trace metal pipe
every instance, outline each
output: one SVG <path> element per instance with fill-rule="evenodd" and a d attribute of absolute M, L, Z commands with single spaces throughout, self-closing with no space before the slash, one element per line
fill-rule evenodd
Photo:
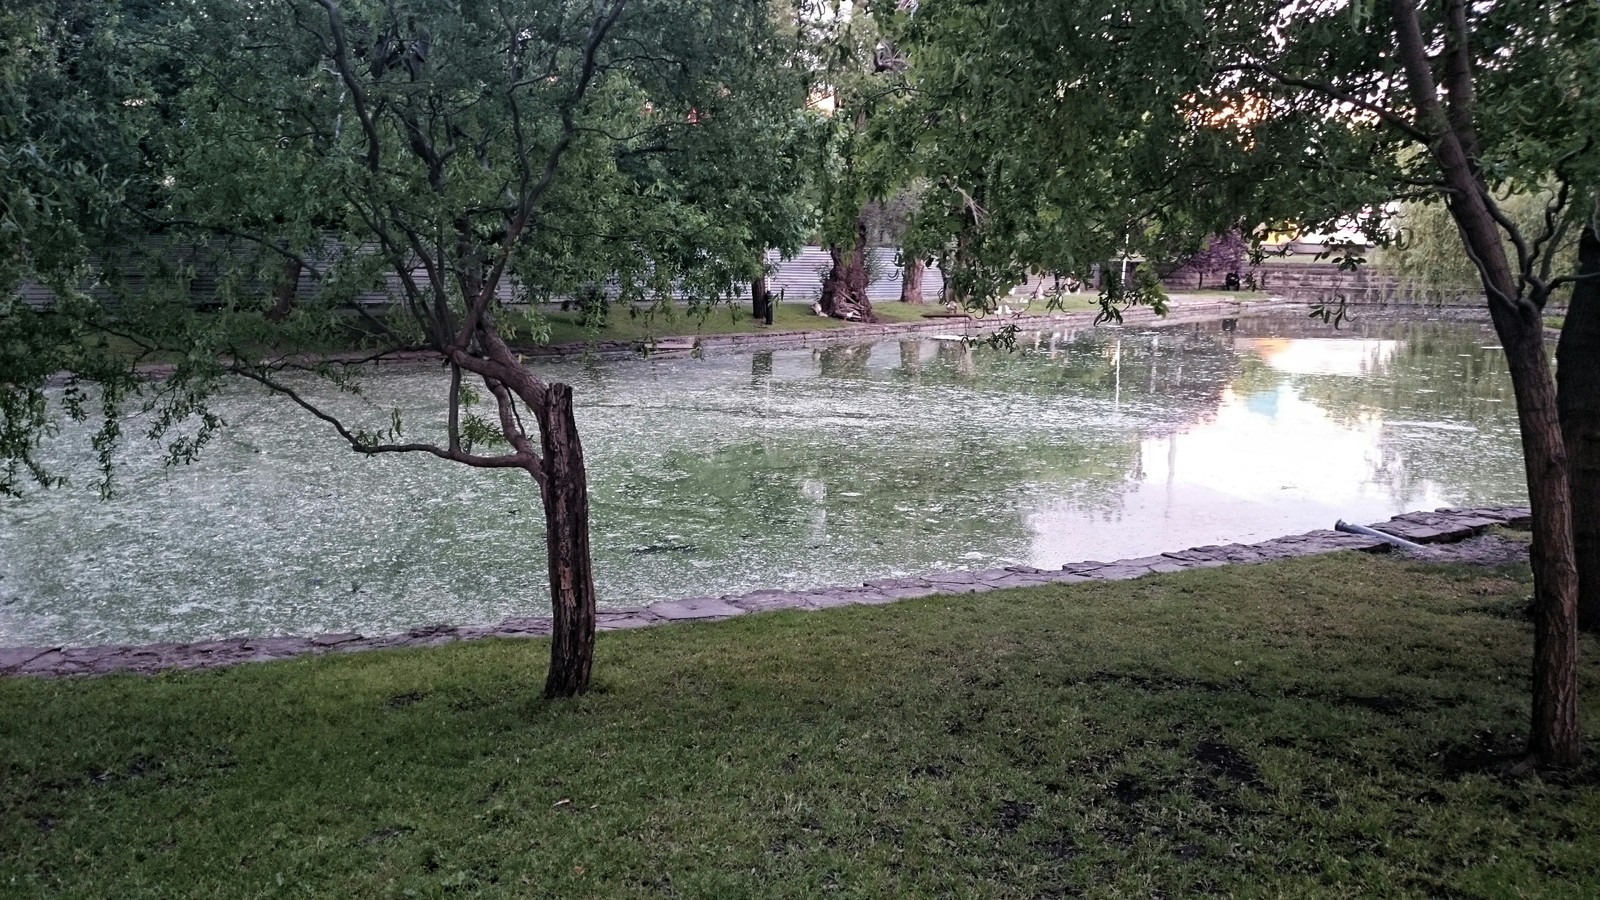
<path fill-rule="evenodd" d="M 1353 534 L 1357 534 L 1380 539 L 1394 546 L 1412 550 L 1420 550 L 1425 548 L 1421 545 L 1367 526 L 1349 523 L 1341 519 L 1336 521 L 1334 527 L 1336 531 Z"/>

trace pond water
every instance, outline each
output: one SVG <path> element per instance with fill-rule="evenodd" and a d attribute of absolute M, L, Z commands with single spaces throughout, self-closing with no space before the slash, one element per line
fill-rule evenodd
<path fill-rule="evenodd" d="M 771 587 L 841 585 L 876 577 L 1021 563 L 1044 568 L 1330 527 L 1337 517 L 1365 523 L 1416 508 L 1526 502 L 1509 379 L 1491 330 L 1478 323 L 1365 318 L 1338 330 L 1293 315 L 1157 328 L 1093 328 L 1022 336 L 1014 353 L 926 339 L 684 358 L 537 364 L 543 376 L 573 383 L 590 468 L 598 591 L 607 606 Z M 238 387 L 218 402 L 231 427 L 196 465 L 167 470 L 148 448 L 131 447 L 115 499 L 100 502 L 88 462 L 54 446 L 75 486 L 0 502 L 0 645 L 190 640 L 238 634 L 387 633 L 430 622 L 484 623 L 548 610 L 538 489 L 522 473 L 472 470 L 428 457 L 364 458 L 342 449 L 326 428 L 258 390 Z M 398 401 L 419 435 L 442 414 L 444 379 L 437 367 L 385 367 L 365 380 L 368 407 L 335 395 L 328 401 L 379 426 Z"/>

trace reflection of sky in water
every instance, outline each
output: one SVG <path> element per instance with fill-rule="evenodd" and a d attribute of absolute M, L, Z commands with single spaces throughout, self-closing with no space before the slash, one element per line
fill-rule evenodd
<path fill-rule="evenodd" d="M 772 586 L 809 586 L 936 570 L 1113 558 L 1325 527 L 1338 517 L 1370 522 L 1409 508 L 1522 501 L 1519 458 L 1505 365 L 1479 325 L 1370 321 L 1340 332 L 1294 319 L 1264 319 L 1140 331 L 1095 330 L 1030 336 L 1011 355 L 930 340 L 679 359 L 541 365 L 543 375 L 575 384 L 594 497 L 594 547 L 601 598 L 612 605 Z M 239 633 L 388 632 L 431 621 L 489 622 L 546 608 L 540 504 L 530 479 L 414 457 L 365 459 L 338 448 L 330 434 L 257 391 L 238 388 L 221 402 L 232 428 L 198 465 L 169 472 L 144 448 L 131 452 L 114 501 L 95 501 L 91 471 L 62 447 L 77 487 L 0 504 L 0 643 L 180 640 Z M 440 419 L 443 379 L 434 367 L 387 369 L 367 379 L 368 406 L 340 396 L 326 401 L 379 425 L 391 403 L 404 402 L 411 434 Z"/>

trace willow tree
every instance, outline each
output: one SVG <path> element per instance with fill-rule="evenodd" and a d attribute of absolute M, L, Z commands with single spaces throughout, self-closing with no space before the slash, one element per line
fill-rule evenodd
<path fill-rule="evenodd" d="M 1576 698 L 1576 575 L 1567 457 L 1540 313 L 1553 294 L 1594 274 L 1552 269 L 1561 233 L 1592 218 L 1591 201 L 1599 184 L 1600 9 L 1595 4 L 1389 0 L 1366 3 L 1229 0 L 1169 4 L 1161 13 L 1115 0 L 1008 0 L 998 4 L 903 5 L 896 32 L 917 73 L 924 112 L 900 124 L 899 145 L 920 156 L 929 176 L 957 186 L 977 170 L 1008 189 L 1007 199 L 991 201 L 974 256 L 995 270 L 1030 262 L 1067 270 L 1114 247 L 1284 220 L 1315 226 L 1358 214 L 1378 239 L 1381 213 L 1391 202 L 1428 199 L 1444 204 L 1474 269 L 1508 360 L 1518 408 L 1534 526 L 1535 634 L 1530 759 L 1542 764 L 1572 765 L 1580 754 Z M 1551 185 L 1550 200 L 1532 231 L 1521 228 L 1501 209 L 1501 195 Z M 1595 355 L 1563 349 L 1563 381 L 1587 371 Z"/>
<path fill-rule="evenodd" d="M 195 310 L 197 284 L 68 309 L 83 328 L 178 356 L 181 404 L 172 414 L 200 413 L 213 386 L 230 376 L 255 382 L 317 419 L 358 455 L 421 454 L 472 467 L 521 470 L 538 485 L 543 502 L 554 633 L 546 695 L 575 695 L 589 683 L 595 618 L 586 469 L 569 385 L 547 381 L 526 365 L 518 346 L 538 340 L 540 300 L 587 295 L 607 303 L 652 304 L 728 297 L 735 283 L 759 273 L 773 209 L 784 208 L 793 175 L 785 151 L 804 83 L 768 61 L 791 50 L 774 30 L 766 2 L 522 0 L 466 5 L 438 0 L 204 0 L 140 5 L 116 23 L 120 45 L 161 80 L 112 99 L 145 152 L 140 186 L 122 206 L 132 227 L 179 244 L 222 248 L 217 287 Z M 378 422 L 350 420 L 303 388 L 307 372 L 357 391 L 359 364 L 403 352 L 435 358 L 443 369 L 444 422 L 420 426 L 398 409 Z M 290 312 L 275 302 L 272 277 L 288 261 L 309 274 L 315 286 Z M 330 359 L 305 355 L 307 338 L 325 349 L 330 338 L 354 342 L 359 350 Z M 222 422 L 210 415 L 186 440 L 200 441 Z M 121 258 L 109 243 L 98 248 L 102 268 Z M 375 288 L 390 309 L 372 310 Z"/>

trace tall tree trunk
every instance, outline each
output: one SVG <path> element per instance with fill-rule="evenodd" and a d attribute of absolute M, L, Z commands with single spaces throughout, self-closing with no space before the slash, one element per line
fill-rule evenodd
<path fill-rule="evenodd" d="M 1577 708 L 1577 637 L 1576 608 L 1578 584 L 1573 541 L 1571 496 L 1568 487 L 1566 454 L 1557 410 L 1555 386 L 1543 345 L 1542 320 L 1535 311 L 1531 321 L 1491 304 L 1496 329 L 1506 353 L 1517 403 L 1533 522 L 1531 562 L 1535 582 L 1533 688 L 1530 751 L 1536 760 L 1545 765 L 1573 766 L 1581 759 L 1581 740 Z"/>
<path fill-rule="evenodd" d="M 1518 292 L 1500 231 L 1488 206 L 1493 202 L 1476 163 L 1471 72 L 1453 51 L 1445 74 L 1449 111 L 1442 108 L 1428 42 L 1422 34 L 1416 0 L 1395 0 L 1391 5 L 1397 48 L 1421 132 L 1434 136 L 1427 145 L 1449 189 L 1449 211 L 1480 274 L 1493 322 L 1507 358 L 1517 406 L 1533 522 L 1531 565 L 1535 581 L 1533 683 L 1529 752 L 1534 761 L 1544 765 L 1573 766 L 1582 758 L 1577 706 L 1577 580 L 1566 451 L 1557 410 L 1555 384 L 1544 349 L 1542 309 Z M 1449 0 L 1453 34 L 1448 42 L 1453 50 L 1465 52 L 1465 0 Z"/>
<path fill-rule="evenodd" d="M 752 279 L 751 285 L 752 314 L 755 319 L 770 322 L 770 313 L 769 309 L 771 302 L 767 287 L 765 274 Z"/>
<path fill-rule="evenodd" d="M 1581 280 L 1575 286 L 1558 342 L 1557 355 L 1558 408 L 1567 452 L 1573 520 L 1573 531 L 1578 578 L 1578 618 L 1580 630 L 1600 631 L 1600 280 Z M 1600 278 L 1600 234 L 1592 220 L 1581 231 L 1579 243 L 1579 274 Z"/>
<path fill-rule="evenodd" d="M 274 322 L 280 322 L 286 319 L 293 310 L 297 297 L 298 280 L 303 270 L 303 265 L 299 259 L 290 259 L 284 263 L 278 283 L 275 287 L 273 305 L 267 313 L 267 318 Z"/>
<path fill-rule="evenodd" d="M 588 519 L 589 509 L 584 458 L 573 411 L 571 386 L 552 382 L 545 392 L 543 407 L 537 413 L 541 433 L 543 480 L 541 487 L 546 520 L 548 560 L 553 618 L 550 665 L 544 695 L 550 698 L 572 696 L 586 691 L 590 679 L 595 635 L 596 603 L 591 564 Z"/>
<path fill-rule="evenodd" d="M 925 302 L 922 288 L 925 265 L 922 259 L 915 257 L 906 257 L 903 269 L 901 300 L 904 303 L 921 304 Z"/>
<path fill-rule="evenodd" d="M 971 214 L 964 211 L 963 215 L 967 217 L 967 224 L 955 237 L 954 268 L 944 272 L 945 300 L 946 304 L 954 304 L 963 309 L 967 307 L 972 295 L 968 287 L 972 279 L 968 269 L 971 257 L 972 233 Z"/>
<path fill-rule="evenodd" d="M 831 317 L 871 323 L 878 321 L 867 293 L 869 279 L 866 267 L 867 249 L 867 222 L 858 216 L 855 225 L 854 246 L 847 251 L 835 244 L 829 247 L 832 266 L 823 283 L 819 306 L 823 314 Z"/>

